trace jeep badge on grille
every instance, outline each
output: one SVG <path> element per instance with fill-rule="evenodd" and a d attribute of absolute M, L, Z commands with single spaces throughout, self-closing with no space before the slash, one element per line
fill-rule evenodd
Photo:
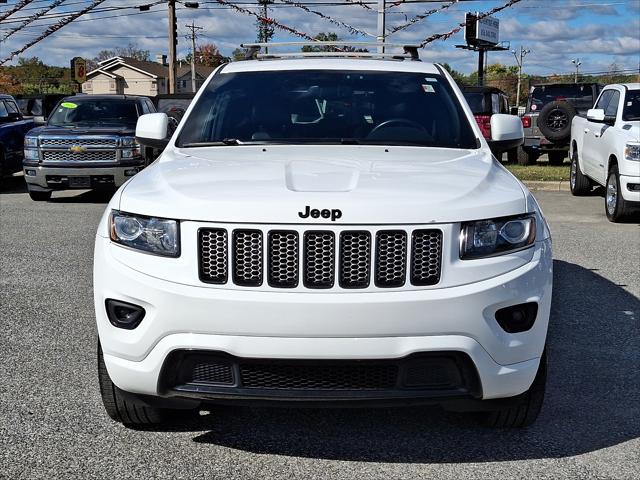
<path fill-rule="evenodd" d="M 342 213 L 340 209 L 322 209 L 324 210 L 313 209 L 309 206 L 305 206 L 304 212 L 298 212 L 299 218 L 309 218 L 307 217 L 317 218 L 321 217 L 326 219 L 330 218 L 332 222 L 342 217 Z"/>

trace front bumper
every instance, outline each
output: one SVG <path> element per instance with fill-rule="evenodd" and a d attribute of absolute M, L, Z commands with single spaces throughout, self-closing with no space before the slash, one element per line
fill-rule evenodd
<path fill-rule="evenodd" d="M 218 352 L 245 359 L 346 360 L 399 359 L 424 352 L 459 352 L 468 356 L 477 372 L 483 399 L 510 397 L 526 391 L 533 381 L 545 343 L 550 308 L 552 275 L 551 240 L 536 243 L 532 261 L 512 271 L 480 282 L 448 288 L 410 291 L 363 293 L 302 293 L 228 290 L 190 286 L 158 279 L 138 272 L 112 258 L 109 250 L 115 247 L 107 239 L 97 236 L 94 265 L 94 290 L 97 324 L 107 369 L 114 383 L 127 392 L 150 395 L 166 395 L 159 381 L 165 360 L 172 352 L 192 350 Z M 495 322 L 494 313 L 500 308 L 526 302 L 539 302 L 536 322 L 530 331 L 509 335 Z M 143 306 L 147 313 L 141 324 L 134 330 L 122 330 L 111 325 L 105 312 L 105 301 L 109 297 Z"/>
<path fill-rule="evenodd" d="M 31 165 L 25 162 L 23 168 L 26 182 L 31 185 L 35 185 L 44 189 L 57 190 L 69 189 L 74 187 L 69 185 L 69 177 L 91 177 L 91 187 L 96 186 L 100 183 L 107 183 L 115 187 L 119 187 L 144 167 L 144 160 L 136 160 L 134 161 L 122 162 L 117 165 L 105 166 L 107 165 L 93 165 L 89 164 L 81 165 L 67 165 L 44 166 L 40 164 Z"/>
<path fill-rule="evenodd" d="M 638 185 L 640 185 L 640 177 L 636 176 L 630 176 L 620 175 L 620 188 L 622 196 L 626 201 L 631 202 L 640 202 L 640 189 L 638 189 Z"/>

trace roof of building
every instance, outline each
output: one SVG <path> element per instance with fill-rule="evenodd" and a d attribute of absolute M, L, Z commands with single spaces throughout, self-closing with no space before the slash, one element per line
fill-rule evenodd
<path fill-rule="evenodd" d="M 217 67 L 212 67 L 205 65 L 199 64 L 195 65 L 196 74 L 203 78 L 207 78 Z M 182 65 L 177 68 L 177 77 L 181 77 L 191 72 L 191 68 L 190 64 Z"/>

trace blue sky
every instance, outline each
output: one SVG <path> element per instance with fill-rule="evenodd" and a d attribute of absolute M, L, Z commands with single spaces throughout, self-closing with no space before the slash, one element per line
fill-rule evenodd
<path fill-rule="evenodd" d="M 572 59 L 580 58 L 582 72 L 599 72 L 608 70 L 611 63 L 625 69 L 639 68 L 640 60 L 640 0 L 522 0 L 517 4 L 497 14 L 500 24 L 500 39 L 511 43 L 511 49 L 523 45 L 532 51 L 525 59 L 525 72 L 533 74 L 569 73 L 573 71 Z M 26 51 L 22 56 L 37 56 L 47 63 L 66 66 L 72 56 L 92 58 L 100 50 L 133 43 L 155 54 L 167 52 L 167 5 L 161 4 L 142 14 L 135 8 L 94 13 L 82 17 Z M 199 43 L 216 43 L 224 54 L 229 54 L 239 43 L 255 40 L 255 17 L 236 12 L 220 5 L 214 0 L 200 1 L 201 8 L 197 10 L 178 7 L 179 55 L 186 55 L 191 44 L 184 37 L 188 30 L 183 26 L 193 20 L 202 27 Z M 506 0 L 462 1 L 390 37 L 389 41 L 404 43 L 418 42 L 429 35 L 447 31 L 463 20 L 466 11 L 484 11 L 503 4 Z M 368 36 L 353 35 L 346 29 L 296 7 L 276 3 L 270 10 L 270 16 L 284 24 L 311 35 L 334 30 L 344 40 L 374 40 Z M 344 0 L 335 3 L 346 3 L 340 6 L 321 5 L 328 0 L 297 0 L 304 4 L 366 32 L 376 34 L 375 5 L 369 10 Z M 447 62 L 458 70 L 468 73 L 476 69 L 476 54 L 454 48 L 464 40 L 462 32 L 445 41 L 435 41 L 420 54 L 430 61 Z M 4 58 L 12 51 L 34 38 L 50 24 L 58 19 L 42 19 L 0 43 L 0 57 Z M 405 3 L 389 8 L 387 18 L 388 28 L 404 23 L 415 15 L 448 2 L 427 3 Z M 0 24 L 0 37 L 19 24 L 20 19 L 33 14 L 51 4 L 53 0 L 34 0 L 29 5 Z M 107 0 L 98 8 L 131 7 L 152 2 L 155 0 Z M 79 9 L 90 4 L 92 0 L 68 0 L 49 14 L 57 14 Z M 489 61 L 515 65 L 514 56 L 509 52 L 489 54 Z M 229 0 L 257 12 L 255 0 Z M 291 35 L 277 31 L 274 41 L 299 40 Z M 9 10 L 19 0 L 8 0 L 8 5 L 0 5 L 0 13 Z"/>

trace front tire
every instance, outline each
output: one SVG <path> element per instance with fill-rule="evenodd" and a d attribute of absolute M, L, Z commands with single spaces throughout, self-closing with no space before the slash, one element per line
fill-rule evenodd
<path fill-rule="evenodd" d="M 100 344 L 98 344 L 98 374 L 101 396 L 104 407 L 110 418 L 127 426 L 135 427 L 157 425 L 164 423 L 169 419 L 171 410 L 152 407 L 145 404 L 128 395 L 113 384 L 110 378 L 104 362 L 102 349 Z"/>
<path fill-rule="evenodd" d="M 539 415 L 544 399 L 547 374 L 547 355 L 545 350 L 542 355 L 536 376 L 529 390 L 515 398 L 513 401 L 503 407 L 497 408 L 481 415 L 481 421 L 486 426 L 496 428 L 520 428 L 527 427 L 533 424 Z"/>
<path fill-rule="evenodd" d="M 31 199 L 31 200 L 39 202 L 49 201 L 52 195 L 52 191 L 37 191 L 29 190 L 28 192 Z"/>
<path fill-rule="evenodd" d="M 609 221 L 616 223 L 620 221 L 626 217 L 629 211 L 629 206 L 627 201 L 622 197 L 620 188 L 619 173 L 617 165 L 613 165 L 610 170 L 605 189 L 605 212 Z"/>
<path fill-rule="evenodd" d="M 577 149 L 574 149 L 572 154 L 570 172 L 570 189 L 573 196 L 580 196 L 587 195 L 592 190 L 592 184 L 589 178 L 582 173 L 580 169 Z"/>

